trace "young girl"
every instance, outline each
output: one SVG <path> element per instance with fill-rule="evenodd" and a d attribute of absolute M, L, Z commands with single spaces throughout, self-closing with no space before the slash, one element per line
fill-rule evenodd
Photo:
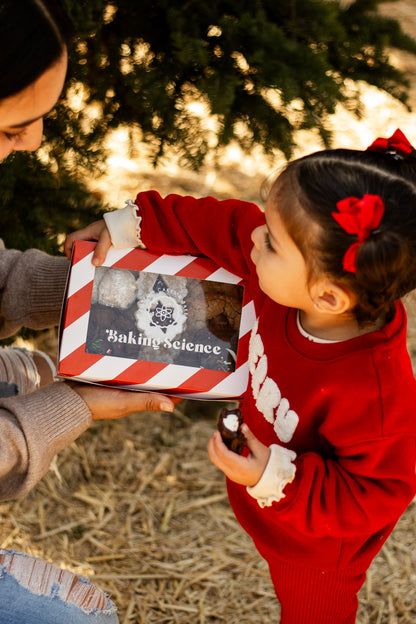
<path fill-rule="evenodd" d="M 250 380 L 241 406 L 249 451 L 244 457 L 227 450 L 217 431 L 208 442 L 211 460 L 226 474 L 230 501 L 237 518 L 268 563 L 280 606 L 282 624 L 352 624 L 357 614 L 357 593 L 364 581 L 366 570 L 416 493 L 416 385 L 406 347 L 406 316 L 400 298 L 416 286 L 416 155 L 400 130 L 390 140 L 378 139 L 367 151 L 338 149 L 318 152 L 291 162 L 279 176 L 271 189 L 263 215 L 254 204 L 233 200 L 198 199 L 170 195 L 163 200 L 157 192 L 138 193 L 136 204 L 104 216 L 114 245 L 132 246 L 141 242 L 150 250 L 174 253 L 204 254 L 243 278 L 256 307 L 257 321 L 252 331 L 249 350 Z M 75 238 L 100 238 L 94 262 L 100 265 L 110 240 L 103 221 L 67 238 L 67 252 Z"/>

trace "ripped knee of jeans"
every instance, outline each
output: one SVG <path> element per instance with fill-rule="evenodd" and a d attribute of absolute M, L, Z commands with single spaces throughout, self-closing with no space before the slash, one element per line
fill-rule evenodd
<path fill-rule="evenodd" d="M 17 389 L 14 394 L 24 395 L 34 391 L 43 386 L 53 382 L 56 374 L 56 368 L 54 363 L 49 355 L 41 351 L 32 351 L 22 347 L 2 347 L 0 350 L 0 379 L 5 385 L 4 391 L 9 394 L 0 394 L 1 397 L 7 396 L 11 396 L 9 387 L 12 383 Z"/>
<path fill-rule="evenodd" d="M 0 578 L 6 574 L 12 577 L 23 587 L 35 595 L 57 598 L 64 602 L 78 607 L 86 614 L 102 613 L 111 614 L 116 612 L 116 607 L 109 597 L 97 588 L 85 578 L 51 564 L 41 559 L 24 554 L 0 549 Z"/>

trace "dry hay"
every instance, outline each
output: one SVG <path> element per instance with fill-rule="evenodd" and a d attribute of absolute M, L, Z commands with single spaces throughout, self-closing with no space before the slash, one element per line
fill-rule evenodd
<path fill-rule="evenodd" d="M 176 409 L 175 414 L 141 413 L 122 420 L 97 423 L 75 443 L 59 455 L 55 472 L 51 471 L 23 501 L 1 504 L 2 547 L 10 547 L 36 555 L 91 578 L 113 598 L 119 606 L 121 623 L 204 623 L 277 622 L 279 610 L 265 564 L 252 546 L 250 540 L 237 523 L 229 506 L 223 477 L 208 459 L 206 443 L 215 426 L 216 415 L 207 413 L 200 403 L 193 402 L 188 416 Z"/>
<path fill-rule="evenodd" d="M 174 414 L 144 413 L 133 415 L 119 421 L 101 421 L 58 456 L 56 470 L 49 471 L 40 484 L 22 501 L 0 504 L 2 533 L 1 546 L 28 552 L 90 578 L 118 603 L 121 624 L 181 623 L 274 624 L 279 621 L 279 609 L 265 563 L 235 519 L 228 502 L 223 476 L 209 461 L 205 444 L 215 427 L 219 405 L 187 401 Z M 412 504 L 371 567 L 367 581 L 360 595 L 359 624 L 402 624 L 416 621 L 415 561 L 416 553 L 413 537 L 416 507 Z"/>

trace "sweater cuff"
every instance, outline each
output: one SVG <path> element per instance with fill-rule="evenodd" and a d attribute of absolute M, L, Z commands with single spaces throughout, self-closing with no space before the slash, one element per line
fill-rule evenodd
<path fill-rule="evenodd" d="M 40 329 L 44 327 L 49 327 L 53 324 L 58 324 L 66 286 L 69 267 L 69 263 L 66 257 L 55 257 L 42 254 L 37 267 L 32 276 L 30 294 L 30 311 L 29 313 L 35 328 Z"/>
<path fill-rule="evenodd" d="M 125 201 L 126 207 L 104 214 L 104 220 L 109 231 L 112 243 L 114 247 L 119 249 L 139 247 L 144 248 L 141 239 L 141 223 L 142 219 L 139 207 L 130 199 Z"/>
<path fill-rule="evenodd" d="M 296 453 L 278 445 L 272 444 L 270 448 L 271 453 L 266 467 L 260 479 L 254 487 L 247 487 L 247 491 L 252 497 L 256 499 L 260 507 L 271 506 L 273 502 L 277 502 L 286 496 L 283 491 L 286 485 L 294 480 L 297 466 L 293 463 L 296 458 Z"/>
<path fill-rule="evenodd" d="M 8 399 L 0 399 L 0 408 L 5 408 L 15 413 L 17 418 L 22 424 L 22 430 L 32 430 L 34 439 L 39 447 L 43 447 L 43 452 L 51 448 L 54 455 L 72 442 L 92 424 L 92 416 L 88 406 L 78 393 L 71 388 L 66 382 L 58 381 L 32 393 Z"/>

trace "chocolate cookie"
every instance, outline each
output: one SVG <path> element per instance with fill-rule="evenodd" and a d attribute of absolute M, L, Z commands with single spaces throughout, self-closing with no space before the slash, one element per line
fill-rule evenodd
<path fill-rule="evenodd" d="M 232 409 L 223 408 L 220 413 L 218 423 L 218 429 L 220 432 L 223 441 L 228 448 L 238 454 L 242 454 L 243 449 L 247 442 L 245 437 L 241 430 L 241 426 L 243 422 L 243 418 L 241 412 L 238 408 Z"/>
<path fill-rule="evenodd" d="M 189 312 L 189 329 L 198 331 L 206 326 L 216 336 L 222 340 L 229 340 L 234 333 L 239 330 L 241 315 L 241 301 L 235 297 L 219 293 L 209 293 L 200 295 L 193 300 Z"/>

